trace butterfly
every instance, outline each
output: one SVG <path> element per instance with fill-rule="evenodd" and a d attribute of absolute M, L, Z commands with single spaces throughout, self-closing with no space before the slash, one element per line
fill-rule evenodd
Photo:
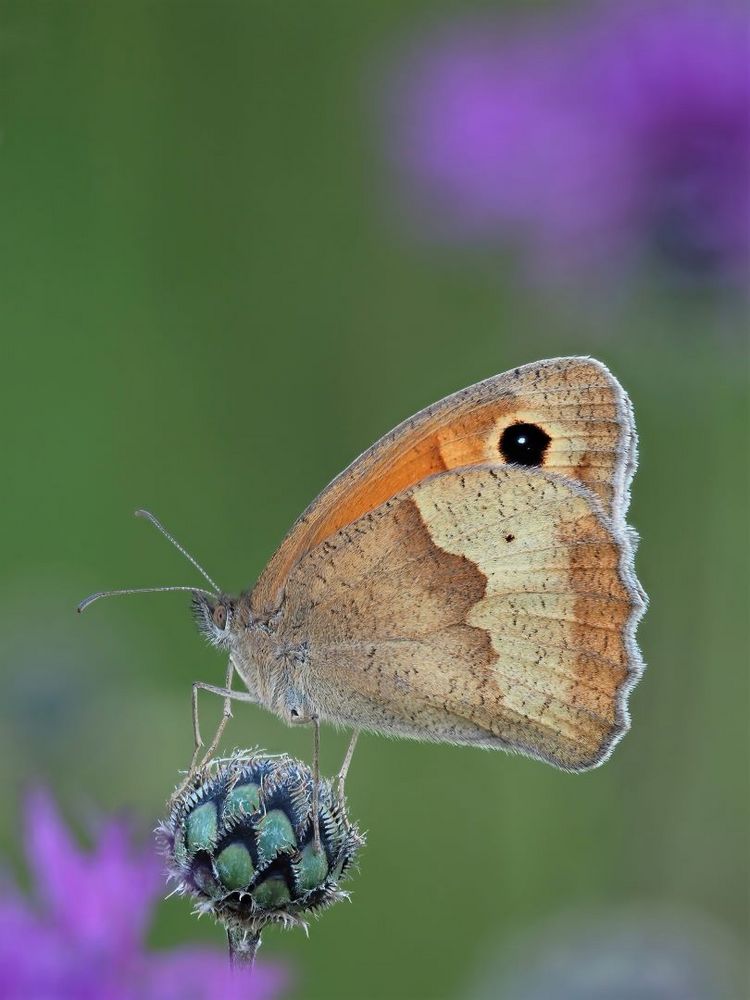
<path fill-rule="evenodd" d="M 623 388 L 602 363 L 583 356 L 528 364 L 466 388 L 417 413 L 373 445 L 325 488 L 293 525 L 252 589 L 235 598 L 214 590 L 192 589 L 195 618 L 206 639 L 229 653 L 226 685 L 194 685 L 194 723 L 199 745 L 196 695 L 201 687 L 225 697 L 225 722 L 230 698 L 256 702 L 289 723 L 314 722 L 317 740 L 320 721 L 387 735 L 514 751 L 570 771 L 583 771 L 603 762 L 629 727 L 628 695 L 644 668 L 634 634 L 647 602 L 632 565 L 638 536 L 625 522 L 630 485 L 637 463 L 637 440 L 631 403 Z M 236 673 L 245 691 L 230 690 Z"/>

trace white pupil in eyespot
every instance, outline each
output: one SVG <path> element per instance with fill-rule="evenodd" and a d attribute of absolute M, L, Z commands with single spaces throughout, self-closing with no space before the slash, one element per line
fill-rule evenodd
<path fill-rule="evenodd" d="M 524 445 L 526 442 L 526 437 L 521 435 L 518 439 L 518 444 Z"/>

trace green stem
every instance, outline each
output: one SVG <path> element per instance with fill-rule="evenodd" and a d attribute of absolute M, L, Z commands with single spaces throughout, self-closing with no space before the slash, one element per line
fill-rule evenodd
<path fill-rule="evenodd" d="M 257 953 L 261 943 L 261 931 L 235 927 L 227 927 L 227 936 L 230 967 L 238 971 L 244 969 L 252 971 Z"/>

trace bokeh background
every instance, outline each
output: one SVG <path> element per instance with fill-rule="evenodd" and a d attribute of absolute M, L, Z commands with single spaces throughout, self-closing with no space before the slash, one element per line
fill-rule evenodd
<path fill-rule="evenodd" d="M 350 905 L 331 910 L 304 935 L 269 931 L 263 949 L 295 970 L 297 998 L 592 997 L 570 979 L 606 956 L 602 982 L 648 970 L 651 952 L 675 958 L 653 977 L 666 998 L 686 954 L 702 968 L 688 978 L 697 998 L 734 995 L 722 979 L 747 928 L 748 760 L 748 315 L 742 215 L 747 191 L 747 79 L 730 71 L 748 26 L 743 8 L 702 8 L 712 25 L 687 85 L 668 79 L 670 120 L 642 125 L 615 178 L 603 168 L 581 182 L 562 110 L 527 92 L 521 120 L 541 123 L 533 143 L 498 124 L 507 95 L 583 44 L 602 58 L 582 92 L 602 94 L 623 28 L 580 34 L 603 5 L 320 1 L 314 3 L 1 0 L 0 5 L 0 298 L 3 504 L 0 621 L 0 847 L 7 867 L 21 870 L 20 801 L 30 783 L 47 783 L 78 828 L 92 811 L 129 811 L 147 837 L 191 748 L 190 682 L 221 682 L 225 661 L 196 636 L 185 595 L 136 597 L 99 604 L 79 619 L 74 605 L 92 590 L 121 586 L 200 583 L 191 567 L 132 510 L 151 507 L 229 592 L 250 586 L 295 516 L 341 467 L 405 416 L 472 381 L 538 358 L 587 352 L 606 361 L 632 395 L 642 443 L 630 519 L 642 536 L 637 570 L 652 603 L 639 633 L 648 669 L 632 698 L 633 729 L 604 768 L 580 777 L 504 754 L 362 738 L 348 783 L 352 813 L 370 833 Z M 226 743 L 310 756 L 311 734 L 289 730 L 259 708 L 238 706 Z M 150 935 L 154 948 L 191 940 L 223 946 L 219 929 L 191 917 L 185 900 L 162 903 Z M 323 730 L 323 769 L 336 770 L 348 736 Z M 629 92 L 621 105 L 659 108 L 659 79 Z M 659 41 L 676 37 L 692 6 L 666 7 Z M 678 54 L 654 47 L 657 66 L 690 65 L 687 40 Z M 650 142 L 670 153 L 662 173 L 643 167 Z M 629 183 L 639 191 L 607 217 L 611 199 Z M 480 68 L 488 61 L 515 65 L 513 81 Z M 541 192 L 569 210 L 557 228 Z M 201 710 L 207 732 L 219 709 L 207 695 Z M 590 166 L 599 154 L 584 144 L 575 155 Z M 485 132 L 514 138 L 488 151 Z M 721 77 L 720 96 L 696 97 Z M 592 111 L 617 126 L 607 105 Z"/>

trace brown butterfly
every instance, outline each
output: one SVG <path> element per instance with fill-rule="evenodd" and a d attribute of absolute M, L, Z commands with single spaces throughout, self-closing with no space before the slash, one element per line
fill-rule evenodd
<path fill-rule="evenodd" d="M 454 394 L 411 417 L 371 447 L 325 489 L 295 523 L 252 590 L 236 597 L 194 589 L 194 609 L 201 633 L 230 654 L 225 688 L 200 683 L 194 686 L 195 743 L 200 746 L 196 694 L 199 687 L 225 696 L 225 723 L 231 698 L 260 703 L 288 723 L 313 722 L 317 739 L 319 720 L 377 733 L 516 751 L 575 772 L 603 762 L 630 724 L 626 700 L 643 667 L 634 632 L 647 602 L 632 568 L 636 536 L 625 522 L 637 443 L 631 404 L 620 384 L 599 361 L 577 357 L 541 361 L 496 376 Z M 235 672 L 247 691 L 230 691 Z M 223 724 L 205 758 L 216 748 Z"/>

